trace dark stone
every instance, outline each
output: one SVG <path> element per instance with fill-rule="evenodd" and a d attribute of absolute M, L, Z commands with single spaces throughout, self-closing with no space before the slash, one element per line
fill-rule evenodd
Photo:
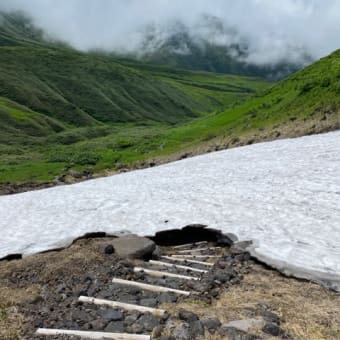
<path fill-rule="evenodd" d="M 226 234 L 222 234 L 217 236 L 217 240 L 216 241 L 217 245 L 228 246 L 230 246 L 234 244 L 238 240 L 236 236 L 234 234 L 228 233 Z"/>
<path fill-rule="evenodd" d="M 139 334 L 143 333 L 144 329 L 143 325 L 138 323 L 135 323 L 128 327 L 129 334 L 130 333 Z"/>
<path fill-rule="evenodd" d="M 105 329 L 106 332 L 117 333 L 123 333 L 124 331 L 124 325 L 123 321 L 111 321 L 107 326 Z"/>
<path fill-rule="evenodd" d="M 98 315 L 107 320 L 114 321 L 119 321 L 123 320 L 124 316 L 124 315 L 122 312 L 111 309 L 101 309 L 97 311 L 97 313 Z"/>
<path fill-rule="evenodd" d="M 140 300 L 140 304 L 143 306 L 150 307 L 156 307 L 157 305 L 157 299 L 153 298 L 145 298 Z"/>
<path fill-rule="evenodd" d="M 127 316 L 126 316 L 124 321 L 125 325 L 129 326 L 135 323 L 136 322 L 140 315 L 139 313 L 133 313 L 135 314 L 131 314 Z"/>
<path fill-rule="evenodd" d="M 160 320 L 156 317 L 153 315 L 148 313 L 143 315 L 138 319 L 138 323 L 141 324 L 146 331 L 150 332 L 156 327 L 160 324 Z"/>
<path fill-rule="evenodd" d="M 214 275 L 214 280 L 216 280 L 222 283 L 225 283 L 231 280 L 232 279 L 232 275 L 231 277 L 230 273 L 219 272 Z"/>
<path fill-rule="evenodd" d="M 167 293 L 161 293 L 158 297 L 158 302 L 161 303 L 173 303 L 177 302 L 177 297 L 175 295 Z"/>
<path fill-rule="evenodd" d="M 280 317 L 276 314 L 270 311 L 264 310 L 259 313 L 259 315 L 263 317 L 266 321 L 270 323 L 274 323 L 279 325 L 280 323 Z"/>
<path fill-rule="evenodd" d="M 104 253 L 110 255 L 114 253 L 114 249 L 113 245 L 109 244 L 111 245 L 107 245 L 104 249 Z"/>
<path fill-rule="evenodd" d="M 221 323 L 219 319 L 215 318 L 212 318 L 204 317 L 200 319 L 205 328 L 211 333 L 214 334 L 217 329 L 221 326 Z"/>
<path fill-rule="evenodd" d="M 103 330 L 107 324 L 107 323 L 100 319 L 96 319 L 98 320 L 94 320 L 89 323 L 89 327 L 87 328 L 97 331 Z"/>
<path fill-rule="evenodd" d="M 197 321 L 190 322 L 189 331 L 189 335 L 191 339 L 195 339 L 199 337 L 200 336 L 204 336 L 204 327 L 201 321 L 199 320 L 195 320 Z"/>
<path fill-rule="evenodd" d="M 178 314 L 180 319 L 185 321 L 190 322 L 197 321 L 199 319 L 197 315 L 189 311 L 182 309 L 180 309 Z"/>
<path fill-rule="evenodd" d="M 276 337 L 283 333 L 281 328 L 276 324 L 274 323 L 267 323 L 262 329 L 264 333 L 269 334 Z"/>

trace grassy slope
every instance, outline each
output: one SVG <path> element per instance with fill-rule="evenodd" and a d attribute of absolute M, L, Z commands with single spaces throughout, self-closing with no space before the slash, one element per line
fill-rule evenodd
<path fill-rule="evenodd" d="M 257 90 L 266 87 L 268 83 L 260 79 L 178 70 L 172 73 L 170 69 L 159 67 L 151 68 L 139 63 L 128 64 L 117 63 L 106 57 L 85 55 L 63 50 L 20 47 L 0 47 L 0 84 L 0 93 L 34 109 L 30 110 L 26 107 L 7 100 L 7 105 L 19 107 L 23 112 L 12 115 L 9 121 L 9 107 L 0 117 L 1 121 L 6 123 L 2 128 L 7 130 L 0 144 L 0 183 L 11 182 L 50 181 L 54 176 L 62 174 L 65 168 L 71 167 L 80 170 L 101 171 L 118 167 L 148 158 L 149 154 L 158 150 L 162 151 L 163 147 L 159 141 L 173 125 L 168 122 L 180 122 L 179 126 L 188 122 L 188 114 L 204 117 L 209 112 L 221 111 L 253 94 Z M 106 78 L 110 82 L 103 91 L 135 91 L 133 98 L 137 103 L 130 122 L 116 122 L 114 116 L 123 118 L 130 114 L 128 108 L 123 107 L 118 115 L 113 111 L 112 121 L 106 121 L 112 112 L 106 96 L 95 96 L 95 92 L 105 85 Z M 111 68 L 117 69 L 122 78 L 136 78 L 111 82 Z M 175 101 L 161 99 L 161 104 L 157 105 L 158 96 L 152 90 L 161 92 L 168 99 L 175 93 Z M 34 115 L 34 119 L 25 120 L 25 127 L 20 122 L 20 116 L 26 115 Z M 137 109 L 141 112 L 145 107 L 150 109 L 145 111 L 145 115 L 136 116 Z M 120 99 L 110 99 L 111 103 L 118 104 Z M 123 83 L 120 89 L 114 88 Z M 71 123 L 77 123 L 77 127 Z"/>
<path fill-rule="evenodd" d="M 97 173 L 107 169 L 113 169 L 160 157 L 171 157 L 175 153 L 191 151 L 205 152 L 212 144 L 226 147 L 282 137 L 289 137 L 331 130 L 340 128 L 340 51 L 328 57 L 274 85 L 270 88 L 261 91 L 247 102 L 235 107 L 230 107 L 226 110 L 205 115 L 194 120 L 174 127 L 155 124 L 151 127 L 147 126 L 125 125 L 123 130 L 115 125 L 116 132 L 109 131 L 105 134 L 85 140 L 81 138 L 73 143 L 68 143 L 73 137 L 67 136 L 67 132 L 60 133 L 55 135 L 56 140 L 50 143 L 50 147 L 36 148 L 33 153 L 39 156 L 43 165 L 40 174 L 29 177 L 27 169 L 25 173 L 25 163 L 28 170 L 32 165 L 31 161 L 4 167 L 0 168 L 0 178 L 12 181 L 19 180 L 50 180 L 53 171 L 47 172 L 47 168 L 55 169 L 70 165 L 79 170 L 90 169 Z M 186 84 L 188 80 L 184 74 L 177 86 L 188 86 L 193 89 L 195 86 Z M 83 134 L 90 132 L 79 129 L 76 133 Z M 159 77 L 163 77 L 163 73 L 157 71 Z M 199 83 L 200 75 L 194 80 Z M 166 81 L 173 82 L 173 76 Z M 34 162 L 33 166 L 38 166 L 39 162 Z M 193 74 L 191 79 L 195 78 Z"/>

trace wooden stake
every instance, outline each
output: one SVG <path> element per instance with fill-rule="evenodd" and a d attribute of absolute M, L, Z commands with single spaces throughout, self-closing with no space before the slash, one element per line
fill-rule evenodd
<path fill-rule="evenodd" d="M 190 271 L 201 273 L 206 273 L 209 271 L 205 270 L 194 268 L 187 266 L 178 265 L 166 262 L 157 261 L 153 260 L 150 260 L 149 263 L 152 264 L 167 267 L 172 267 L 185 270 Z"/>
<path fill-rule="evenodd" d="M 178 294 L 189 296 L 192 293 L 188 291 L 179 290 L 166 287 L 153 285 L 141 283 L 133 281 L 125 280 L 114 278 L 112 281 L 113 283 L 131 286 L 138 287 L 142 289 L 143 289 L 156 292 L 172 292 Z"/>
<path fill-rule="evenodd" d="M 91 303 L 97 305 L 103 305 L 108 306 L 114 308 L 118 308 L 123 309 L 129 311 L 138 311 L 142 313 L 150 313 L 157 316 L 162 316 L 167 312 L 164 310 L 141 306 L 132 304 L 128 304 L 116 301 L 112 301 L 108 300 L 93 298 L 94 297 L 79 296 L 79 301 L 87 303 Z"/>
<path fill-rule="evenodd" d="M 187 280 L 199 280 L 199 278 L 197 277 L 182 275 L 172 273 L 162 272 L 163 271 L 150 270 L 145 268 L 139 267 L 135 267 L 134 270 L 134 272 L 142 272 L 149 275 L 157 277 L 169 277 Z"/>
<path fill-rule="evenodd" d="M 51 329 L 39 328 L 36 332 L 37 335 L 53 336 L 60 335 L 64 335 L 77 336 L 86 339 L 100 339 L 129 340 L 149 340 L 152 338 L 148 335 L 139 335 L 133 334 L 117 333 L 99 332 L 85 331 L 69 330 L 55 329 Z"/>
<path fill-rule="evenodd" d="M 160 258 L 168 259 L 168 260 L 184 262 L 199 264 L 209 266 L 214 266 L 214 264 L 212 263 L 198 261 L 186 259 L 186 258 L 171 257 L 167 256 L 163 256 Z"/>

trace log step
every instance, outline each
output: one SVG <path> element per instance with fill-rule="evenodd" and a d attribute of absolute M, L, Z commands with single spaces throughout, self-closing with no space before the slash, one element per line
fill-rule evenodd
<path fill-rule="evenodd" d="M 219 258 L 222 256 L 212 255 L 185 255 L 169 254 L 167 255 L 175 258 Z"/>
<path fill-rule="evenodd" d="M 179 249 L 188 247 L 193 246 L 204 245 L 209 243 L 206 241 L 201 241 L 203 242 L 191 243 L 185 244 L 172 247 L 175 249 Z"/>
<path fill-rule="evenodd" d="M 36 331 L 36 335 L 52 336 L 63 335 L 77 336 L 86 339 L 103 339 L 126 340 L 149 340 L 151 339 L 150 335 L 141 335 L 121 333 L 96 332 L 90 331 L 67 330 L 57 329 L 52 329 L 40 328 Z"/>
<path fill-rule="evenodd" d="M 161 258 L 174 261 L 185 262 L 198 264 L 203 265 L 210 266 L 214 266 L 214 264 L 212 263 L 198 261 L 194 260 L 190 260 L 186 258 L 173 257 L 167 256 L 162 256 Z"/>
<path fill-rule="evenodd" d="M 114 278 L 112 281 L 113 283 L 125 285 L 130 286 L 139 287 L 139 288 L 155 292 L 172 292 L 177 294 L 189 296 L 192 293 L 188 291 L 174 289 L 162 286 L 159 286 L 141 283 L 139 282 Z"/>
<path fill-rule="evenodd" d="M 199 278 L 197 277 L 182 275 L 171 273 L 153 270 L 148 269 L 141 267 L 134 267 L 134 272 L 141 272 L 147 274 L 151 276 L 160 277 L 169 277 L 187 280 L 199 280 Z"/>
<path fill-rule="evenodd" d="M 183 250 L 177 251 L 178 254 L 193 253 L 193 252 L 208 251 L 219 250 L 222 248 L 220 247 L 215 247 L 211 248 L 199 248 L 195 249 Z"/>
<path fill-rule="evenodd" d="M 85 303 L 91 303 L 97 305 L 101 305 L 108 306 L 114 308 L 118 308 L 129 311 L 138 311 L 142 313 L 150 313 L 156 316 L 162 316 L 167 312 L 164 310 L 147 307 L 131 304 L 124 303 L 116 301 L 107 300 L 94 298 L 92 297 L 80 296 L 78 300 Z"/>
<path fill-rule="evenodd" d="M 207 273 L 208 271 L 206 270 L 194 268 L 187 266 L 173 264 L 168 262 L 164 262 L 160 261 L 150 260 L 149 263 L 152 264 L 167 267 L 173 267 L 177 269 L 181 269 L 189 271 L 191 271 L 199 273 Z"/>

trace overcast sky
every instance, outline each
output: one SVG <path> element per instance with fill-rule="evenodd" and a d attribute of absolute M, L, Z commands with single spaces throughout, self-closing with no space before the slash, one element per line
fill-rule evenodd
<path fill-rule="evenodd" d="M 275 62 L 283 58 L 288 58 L 292 60 L 299 58 L 299 52 L 293 52 L 305 48 L 315 58 L 321 57 L 340 47 L 340 0 L 334 0 L 0 0 L 0 9 L 5 10 L 24 10 L 32 16 L 36 24 L 48 32 L 51 36 L 67 41 L 75 47 L 84 50 L 95 48 L 122 51 L 133 51 L 139 47 L 143 37 L 141 33 L 143 27 L 151 23 L 165 27 L 177 20 L 188 26 L 192 34 L 210 37 L 205 29 L 199 27 L 203 14 L 211 15 L 221 18 L 225 25 L 235 27 L 241 37 L 250 42 L 250 60 L 257 63 Z M 219 40 L 228 44 L 228 37 Z"/>

